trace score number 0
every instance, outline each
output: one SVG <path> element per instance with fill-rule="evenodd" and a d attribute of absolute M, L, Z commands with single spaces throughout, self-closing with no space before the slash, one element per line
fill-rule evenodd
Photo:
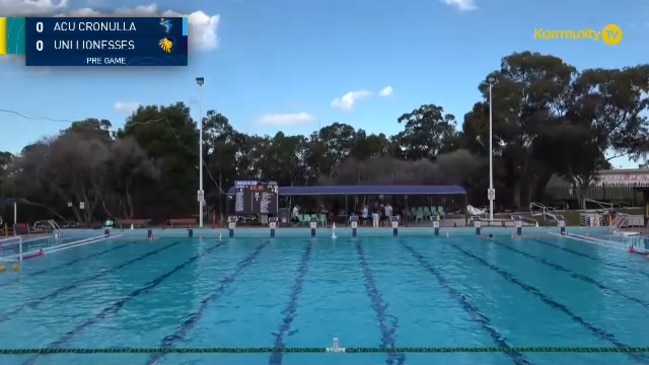
<path fill-rule="evenodd" d="M 38 33 L 42 33 L 44 29 L 43 23 L 41 22 L 37 22 L 36 25 L 36 30 Z M 36 43 L 36 50 L 40 52 L 41 51 L 43 51 L 43 42 L 42 40 L 38 40 Z"/>

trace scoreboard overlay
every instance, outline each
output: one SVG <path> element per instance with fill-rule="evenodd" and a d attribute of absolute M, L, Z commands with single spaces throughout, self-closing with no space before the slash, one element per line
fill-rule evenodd
<path fill-rule="evenodd" d="M 25 65 L 30 66 L 188 66 L 188 35 L 189 27 L 187 18 L 179 17 L 134 17 L 120 18 L 98 17 L 48 17 L 46 18 L 0 18 L 0 55 L 25 55 Z"/>

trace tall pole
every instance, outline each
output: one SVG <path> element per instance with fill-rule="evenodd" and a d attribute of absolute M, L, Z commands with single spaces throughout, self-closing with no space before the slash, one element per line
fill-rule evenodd
<path fill-rule="evenodd" d="M 196 80 L 200 90 L 199 113 L 199 156 L 198 160 L 199 168 L 199 188 L 197 198 L 199 205 L 199 227 L 202 228 L 204 215 L 203 216 L 204 201 L 203 178 L 203 92 L 204 78 L 200 77 L 196 79 Z"/>
<path fill-rule="evenodd" d="M 493 80 L 489 80 L 489 188 L 488 192 L 489 208 L 489 214 L 490 222 L 493 222 L 494 216 L 494 205 L 495 193 L 493 177 L 493 102 L 492 98 Z"/>

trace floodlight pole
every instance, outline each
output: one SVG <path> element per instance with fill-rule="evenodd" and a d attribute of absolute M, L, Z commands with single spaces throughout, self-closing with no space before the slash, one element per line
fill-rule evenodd
<path fill-rule="evenodd" d="M 491 76 L 488 80 L 489 84 L 489 187 L 488 191 L 489 209 L 489 215 L 490 223 L 492 223 L 494 218 L 494 206 L 495 194 L 493 174 L 493 107 L 493 103 L 492 92 L 494 80 Z"/>
<path fill-rule="evenodd" d="M 199 86 L 200 91 L 199 112 L 199 118 L 198 122 L 199 128 L 199 154 L 198 158 L 199 170 L 199 188 L 197 194 L 197 198 L 199 205 L 199 227 L 202 228 L 204 215 L 203 216 L 204 201 L 203 178 L 203 93 L 204 77 L 197 77 L 196 82 Z"/>

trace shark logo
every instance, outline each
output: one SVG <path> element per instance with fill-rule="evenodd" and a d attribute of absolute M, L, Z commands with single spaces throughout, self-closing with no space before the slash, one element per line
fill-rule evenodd
<path fill-rule="evenodd" d="M 164 18 L 161 18 L 160 23 L 161 27 L 162 26 L 166 33 L 170 33 L 171 30 L 173 26 L 171 20 L 168 20 Z"/>

